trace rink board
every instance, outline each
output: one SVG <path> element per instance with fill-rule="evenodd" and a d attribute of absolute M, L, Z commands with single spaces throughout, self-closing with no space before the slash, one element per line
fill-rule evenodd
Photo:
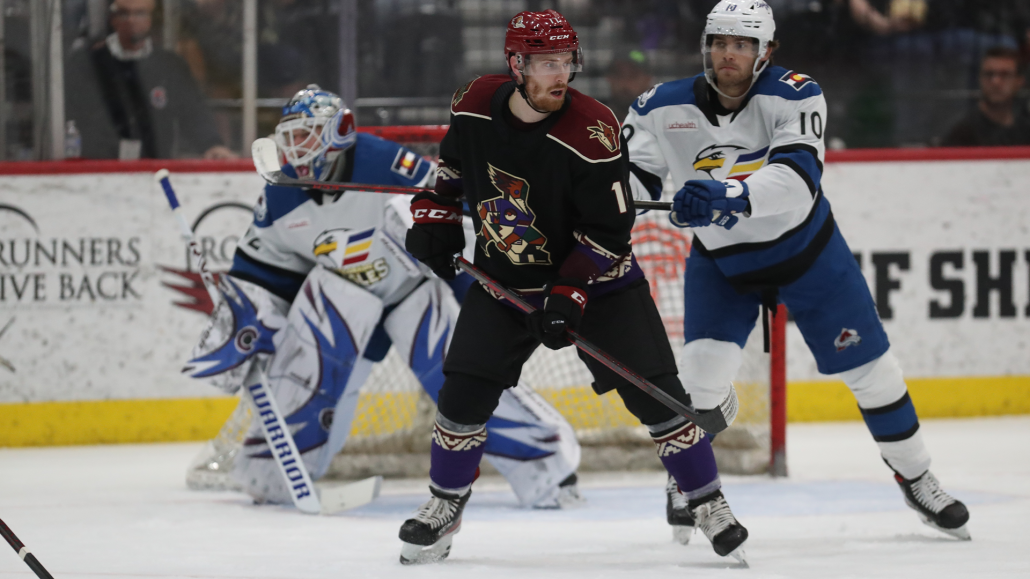
<path fill-rule="evenodd" d="M 231 410 L 231 402 L 209 386 L 183 378 L 178 371 L 203 326 L 204 316 L 181 306 L 199 286 L 177 273 L 192 269 L 164 198 L 151 180 L 155 162 L 135 164 L 96 163 L 62 166 L 74 172 L 34 174 L 25 165 L 0 167 L 0 316 L 0 390 L 0 445 L 84 443 L 103 441 L 182 440 L 206 437 Z M 960 158 L 887 161 L 885 153 L 860 162 L 827 162 L 823 183 L 839 226 L 859 259 L 922 414 L 944 416 L 1030 412 L 1030 325 L 1030 201 L 1025 192 L 1030 180 L 1030 154 L 964 160 Z M 227 172 L 212 171 L 214 165 L 169 162 L 168 166 L 188 220 L 194 223 L 214 269 L 227 269 L 237 240 L 252 218 L 249 210 L 263 183 L 240 162 Z M 858 418 L 853 402 L 841 384 L 819 374 L 795 326 L 788 330 L 788 374 L 794 394 L 788 403 L 792 421 Z"/>

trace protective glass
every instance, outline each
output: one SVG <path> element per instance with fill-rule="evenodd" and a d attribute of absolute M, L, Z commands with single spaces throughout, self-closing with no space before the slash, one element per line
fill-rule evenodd
<path fill-rule="evenodd" d="M 576 58 L 574 63 L 572 53 L 562 53 L 558 54 L 534 54 L 523 57 L 522 71 L 525 76 L 556 76 L 575 73 L 582 71 L 582 58 Z"/>

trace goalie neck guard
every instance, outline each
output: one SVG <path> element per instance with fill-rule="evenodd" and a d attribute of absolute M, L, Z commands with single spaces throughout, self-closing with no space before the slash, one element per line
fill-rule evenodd
<path fill-rule="evenodd" d="M 761 59 L 774 37 L 775 23 L 771 8 L 767 2 L 759 0 L 742 1 L 738 0 L 722 0 L 708 14 L 705 28 L 702 33 L 700 47 L 704 65 L 704 73 L 710 87 L 726 98 L 740 98 L 744 97 L 731 97 L 722 92 L 718 87 L 710 52 L 713 36 L 720 35 L 753 38 L 757 44 L 757 56 L 752 71 L 751 86 L 770 61 Z"/>
<path fill-rule="evenodd" d="M 275 130 L 275 141 L 287 162 L 292 165 L 301 179 L 330 180 L 331 175 L 343 173 L 343 152 L 352 147 L 357 140 L 356 125 L 353 114 L 336 94 L 323 90 L 317 84 L 311 84 L 294 95 L 283 109 L 281 119 Z"/>
<path fill-rule="evenodd" d="M 572 67 L 568 82 L 574 80 L 577 71 L 582 70 L 583 58 L 578 39 L 578 35 L 569 22 L 557 11 L 550 9 L 542 12 L 523 11 L 519 13 L 508 23 L 504 44 L 506 68 L 521 95 L 532 108 L 538 112 L 546 112 L 537 110 L 528 99 L 524 83 L 519 83 L 510 67 L 510 56 L 520 55 L 519 69 L 525 78 L 525 70 L 528 66 L 531 54 L 551 54 L 572 53 Z"/>

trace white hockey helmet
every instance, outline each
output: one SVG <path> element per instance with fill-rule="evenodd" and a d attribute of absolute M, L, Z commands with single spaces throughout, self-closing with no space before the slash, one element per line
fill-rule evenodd
<path fill-rule="evenodd" d="M 352 113 L 338 95 L 321 89 L 317 84 L 311 84 L 294 95 L 283 109 L 282 117 L 275 130 L 275 140 L 286 159 L 297 172 L 298 178 L 307 179 L 328 180 L 341 153 L 354 145 L 357 139 L 356 124 Z"/>
<path fill-rule="evenodd" d="M 752 38 L 756 40 L 758 57 L 755 61 L 753 69 L 752 86 L 767 65 L 769 60 L 761 60 L 775 34 L 775 23 L 771 7 L 767 2 L 760 0 L 721 0 L 708 14 L 705 28 L 701 37 L 701 51 L 704 61 L 705 76 L 710 86 L 722 94 L 715 81 L 714 69 L 710 54 L 713 35 L 720 35 Z"/>

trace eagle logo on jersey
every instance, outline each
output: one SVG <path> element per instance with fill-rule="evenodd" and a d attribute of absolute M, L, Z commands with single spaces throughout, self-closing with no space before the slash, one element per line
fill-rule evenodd
<path fill-rule="evenodd" d="M 713 145 L 703 149 L 696 155 L 693 167 L 695 171 L 703 172 L 707 173 L 710 179 L 715 179 L 711 172 L 723 168 L 729 155 L 735 154 L 737 151 L 746 149 L 744 147 L 733 145 Z"/>
<path fill-rule="evenodd" d="M 367 287 L 385 279 L 391 272 L 384 257 L 367 262 L 374 240 L 375 228 L 354 232 L 345 228 L 327 230 L 317 236 L 313 245 L 313 253 L 317 262 L 355 283 Z"/>
<path fill-rule="evenodd" d="M 814 80 L 808 75 L 792 71 L 788 71 L 780 80 L 793 88 L 797 91 L 799 91 L 809 83 L 814 82 Z"/>
<path fill-rule="evenodd" d="M 841 334 L 834 339 L 834 345 L 837 352 L 841 352 L 848 347 L 854 345 L 859 345 L 861 342 L 861 338 L 856 330 L 852 329 L 842 328 Z"/>
<path fill-rule="evenodd" d="M 619 148 L 618 139 L 618 134 L 613 127 L 607 124 L 602 121 L 598 120 L 598 126 L 587 127 L 590 132 L 590 138 L 595 138 L 611 152 L 615 152 Z"/>
<path fill-rule="evenodd" d="M 547 239 L 533 226 L 536 216 L 528 205 L 528 183 L 523 179 L 500 170 L 488 163 L 488 174 L 493 185 L 500 192 L 499 196 L 483 201 L 476 206 L 481 222 L 481 228 L 477 237 L 485 254 L 489 256 L 489 249 L 492 245 L 505 254 L 513 264 L 519 265 L 530 264 L 551 265 L 550 253 L 544 249 Z"/>

